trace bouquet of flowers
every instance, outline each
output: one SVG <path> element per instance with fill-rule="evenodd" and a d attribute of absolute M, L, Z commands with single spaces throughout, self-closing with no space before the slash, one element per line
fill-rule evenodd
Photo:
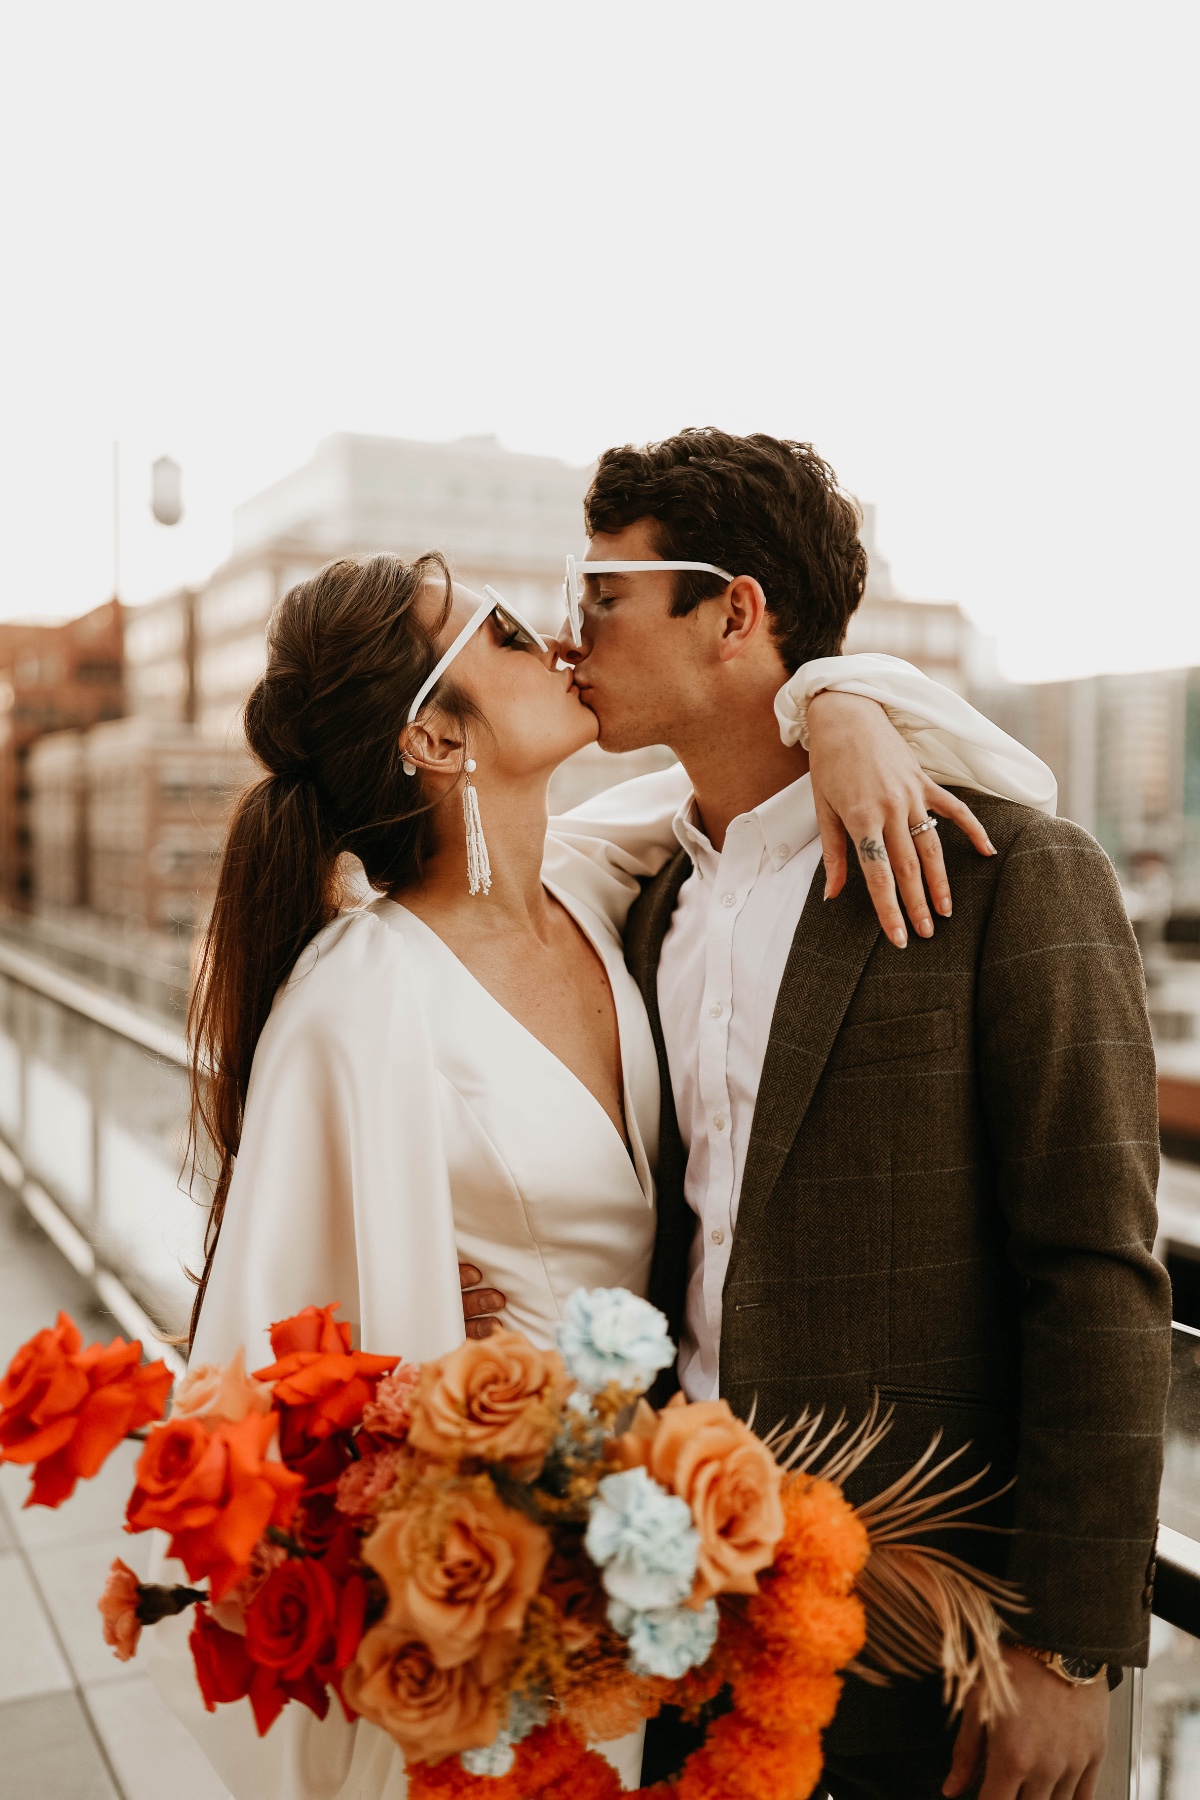
<path fill-rule="evenodd" d="M 207 1708 L 248 1700 L 260 1734 L 294 1701 L 324 1718 L 333 1703 L 387 1731 L 404 1752 L 412 1800 L 610 1800 L 621 1791 L 615 1770 L 588 1745 L 618 1739 L 669 1702 L 698 1719 L 720 1694 L 703 1742 L 669 1788 L 684 1800 L 803 1799 L 821 1774 L 820 1734 L 838 1706 L 841 1673 L 867 1650 L 878 1673 L 940 1668 L 957 1703 L 974 1683 L 1003 1704 L 996 1605 L 1013 1605 L 1012 1593 L 942 1551 L 901 1541 L 963 1491 L 928 1498 L 934 1445 L 907 1479 L 856 1511 L 838 1486 L 888 1429 L 873 1415 L 848 1436 L 813 1419 L 763 1440 L 722 1401 L 650 1407 L 642 1396 L 675 1355 L 661 1313 L 622 1289 L 574 1294 L 552 1352 L 503 1330 L 420 1367 L 355 1350 L 335 1306 L 311 1307 L 270 1327 L 273 1363 L 248 1375 L 242 1357 L 187 1373 L 164 1420 L 171 1378 L 163 1363 L 144 1364 L 138 1343 L 88 1347 L 65 1314 L 20 1349 L 0 1384 L 0 1459 L 33 1465 L 29 1504 L 60 1505 L 126 1435 L 144 1436 L 125 1529 L 165 1531 L 188 1584 L 150 1586 L 118 1560 L 100 1602 L 106 1638 L 121 1659 L 134 1655 L 142 1627 L 194 1607 L 189 1645 Z"/>

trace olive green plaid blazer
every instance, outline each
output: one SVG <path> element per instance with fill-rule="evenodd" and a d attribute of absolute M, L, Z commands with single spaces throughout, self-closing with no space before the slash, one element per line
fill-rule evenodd
<path fill-rule="evenodd" d="M 794 934 L 761 1077 L 726 1282 L 721 1343 L 722 1392 L 743 1417 L 755 1406 L 760 1429 L 817 1407 L 858 1420 L 876 1395 L 895 1412 L 891 1436 L 852 1481 L 851 1494 L 875 1493 L 910 1464 L 939 1430 L 946 1449 L 969 1445 L 956 1470 L 989 1467 L 980 1491 L 1012 1487 L 980 1516 L 1003 1534 L 956 1533 L 942 1541 L 967 1559 L 1009 1575 L 1029 1601 L 1021 1633 L 1041 1646 L 1126 1665 L 1145 1662 L 1169 1353 L 1170 1295 L 1167 1273 L 1153 1257 L 1158 1146 L 1155 1069 L 1140 959 L 1109 859 L 1082 829 L 1012 804 L 969 794 L 999 853 L 984 860 L 953 827 L 943 833 L 955 913 L 901 953 L 882 937 L 857 865 L 841 898 L 823 904 L 820 870 Z M 683 1199 L 684 1154 L 671 1096 L 655 987 L 661 945 L 689 862 L 682 851 L 643 892 L 628 922 L 627 959 L 649 1007 L 663 1078 L 658 1237 L 650 1293 L 679 1335 L 694 1217 Z"/>

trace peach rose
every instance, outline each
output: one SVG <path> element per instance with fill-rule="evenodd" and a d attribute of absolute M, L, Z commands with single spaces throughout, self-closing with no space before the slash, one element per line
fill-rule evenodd
<path fill-rule="evenodd" d="M 240 1348 L 228 1365 L 206 1364 L 189 1371 L 177 1385 L 170 1417 L 206 1418 L 236 1423 L 252 1413 L 266 1415 L 272 1408 L 271 1388 L 267 1385 L 246 1375 L 244 1349 Z"/>
<path fill-rule="evenodd" d="M 688 1503 L 701 1539 L 696 1578 L 689 1604 L 696 1606 L 722 1592 L 757 1593 L 756 1572 L 772 1564 L 785 1524 L 781 1499 L 782 1473 L 766 1445 L 741 1421 L 734 1416 L 725 1400 L 689 1404 L 678 1394 L 657 1417 L 642 1403 L 629 1430 L 612 1448 L 612 1459 L 622 1467 L 644 1466 L 655 1480 Z"/>
<path fill-rule="evenodd" d="M 465 1457 L 537 1466 L 557 1431 L 559 1409 L 571 1387 L 558 1352 L 538 1350 L 520 1333 L 503 1330 L 479 1340 L 467 1340 L 451 1354 L 424 1366 L 411 1405 L 410 1444 L 429 1455 L 453 1462 Z"/>
<path fill-rule="evenodd" d="M 484 1669 L 477 1663 L 464 1663 L 447 1670 L 439 1667 L 425 1644 L 411 1632 L 383 1623 L 365 1633 L 356 1657 L 343 1678 L 343 1694 L 349 1707 L 388 1733 L 401 1748 L 407 1760 L 434 1763 L 463 1750 L 492 1744 L 501 1726 L 502 1690 L 489 1686 Z"/>
<path fill-rule="evenodd" d="M 477 1657 L 497 1640 L 515 1641 L 523 1626 L 528 1605 L 537 1590 L 550 1553 L 550 1536 L 542 1526 L 475 1486 L 435 1493 L 430 1507 L 410 1507 L 387 1514 L 363 1546 L 364 1559 L 381 1575 L 389 1596 L 387 1623 L 411 1630 L 427 1644 L 437 1666 L 450 1669 Z"/>
<path fill-rule="evenodd" d="M 119 1660 L 128 1661 L 135 1655 L 142 1628 L 138 1615 L 139 1581 L 135 1573 L 120 1559 L 114 1559 L 106 1585 L 98 1604 L 103 1620 L 103 1640 L 111 1647 Z"/>

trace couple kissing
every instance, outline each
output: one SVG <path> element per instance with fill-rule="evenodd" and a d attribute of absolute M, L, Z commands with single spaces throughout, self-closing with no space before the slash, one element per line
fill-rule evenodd
<path fill-rule="evenodd" d="M 893 1421 L 868 1475 L 876 1488 L 911 1466 L 933 1437 L 987 1474 L 988 1501 L 952 1546 L 967 1561 L 1012 1580 L 1027 1602 L 1006 1655 L 1017 1705 L 984 1733 L 971 1707 L 952 1725 L 935 1683 L 850 1681 L 824 1748 L 832 1800 L 984 1793 L 985 1800 L 1088 1800 L 1104 1750 L 1110 1684 L 1145 1657 L 1171 1319 L 1167 1275 L 1153 1259 L 1158 1144 L 1154 1064 L 1139 957 L 1110 862 L 1086 832 L 1057 818 L 1050 771 L 955 695 L 894 658 L 840 654 L 867 577 L 857 508 L 810 445 L 707 429 L 603 454 L 585 502 L 586 556 L 568 560 L 563 634 L 549 641 L 497 593 L 462 589 L 439 556 L 338 561 L 287 593 L 270 623 L 267 668 L 245 706 L 245 737 L 264 770 L 233 816 L 193 1006 L 195 1126 L 212 1147 L 217 1177 L 192 1334 L 198 1361 L 256 1355 L 265 1323 L 335 1297 L 362 1347 L 431 1360 L 499 1321 L 547 1347 L 574 1289 L 624 1286 L 662 1308 L 681 1353 L 661 1382 L 770 1426 L 816 1408 L 857 1421 L 878 1399 Z M 392 1741 L 366 1721 L 285 1717 L 266 1740 L 236 1708 L 202 1712 L 177 1620 L 154 1627 L 154 1676 L 238 1800 L 402 1800 L 404 1761 Z M 666 744 L 679 761 L 548 819 L 550 775 L 595 739 L 613 752 Z M 689 1726 L 668 1716 L 604 1749 L 627 1786 L 670 1776 L 690 1750 Z M 372 890 L 367 904 L 346 881 L 351 855 Z"/>

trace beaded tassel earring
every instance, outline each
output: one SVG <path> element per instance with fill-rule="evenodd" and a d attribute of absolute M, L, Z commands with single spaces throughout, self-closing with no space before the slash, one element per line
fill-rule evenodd
<path fill-rule="evenodd" d="M 477 792 L 470 778 L 477 765 L 473 758 L 465 762 L 466 781 L 463 793 L 463 808 L 466 833 L 469 891 L 472 896 L 482 892 L 486 895 L 490 892 L 491 878 L 490 860 L 482 828 Z"/>

